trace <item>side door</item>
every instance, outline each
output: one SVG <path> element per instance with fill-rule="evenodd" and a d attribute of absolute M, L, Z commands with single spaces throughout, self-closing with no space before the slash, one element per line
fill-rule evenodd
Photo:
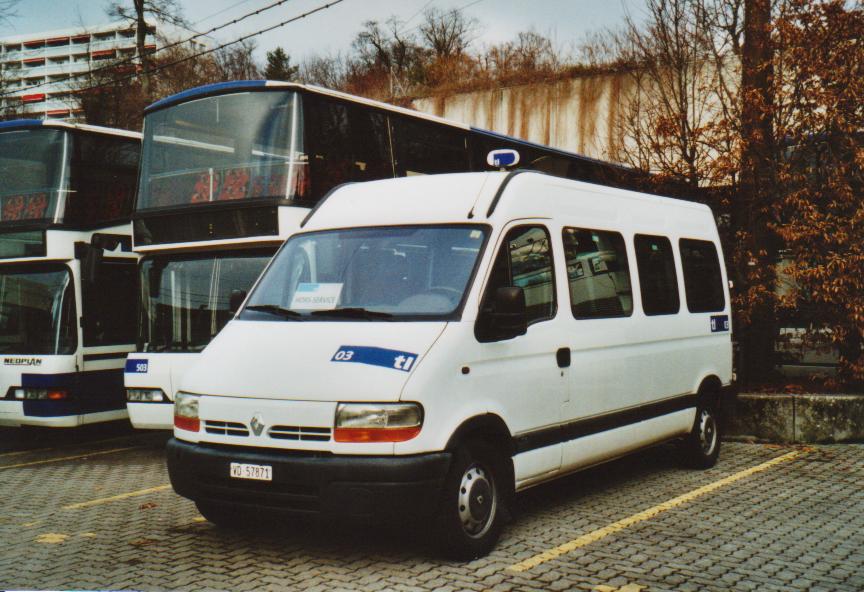
<path fill-rule="evenodd" d="M 569 224 L 564 226 L 561 233 L 567 272 L 568 298 L 561 306 L 568 328 L 568 342 L 572 355 L 572 369 L 570 377 L 570 400 L 564 409 L 562 423 L 566 441 L 563 446 L 563 468 L 567 470 L 601 461 L 631 447 L 630 430 L 618 430 L 633 422 L 632 412 L 639 403 L 645 376 L 639 346 L 633 342 L 640 338 L 638 314 L 634 319 L 633 277 L 635 273 L 634 265 L 628 251 L 625 237 L 619 231 Z"/>
<path fill-rule="evenodd" d="M 559 470 L 561 462 L 560 423 L 562 406 L 568 395 L 567 368 L 560 368 L 555 353 L 567 342 L 557 319 L 558 309 L 557 283 L 550 228 L 545 224 L 521 221 L 505 229 L 484 288 L 475 333 L 477 341 L 471 368 L 480 395 L 491 398 L 514 435 L 514 465 L 517 487 L 544 478 Z M 495 340 L 483 326 L 497 289 L 510 286 L 521 287 L 525 295 L 528 325 L 526 333 L 511 339 Z"/>

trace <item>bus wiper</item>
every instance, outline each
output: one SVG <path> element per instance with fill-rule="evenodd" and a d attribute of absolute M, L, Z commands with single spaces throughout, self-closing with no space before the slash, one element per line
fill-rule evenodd
<path fill-rule="evenodd" d="M 272 304 L 262 304 L 260 305 L 252 305 L 246 306 L 244 310 L 258 311 L 273 314 L 280 317 L 293 320 L 299 320 L 303 315 L 293 310 L 288 309 Z"/>
<path fill-rule="evenodd" d="M 315 310 L 310 312 L 311 315 L 322 316 L 352 318 L 360 318 L 368 320 L 389 320 L 393 318 L 392 314 L 378 311 L 374 311 L 359 307 L 346 307 L 333 309 Z"/>

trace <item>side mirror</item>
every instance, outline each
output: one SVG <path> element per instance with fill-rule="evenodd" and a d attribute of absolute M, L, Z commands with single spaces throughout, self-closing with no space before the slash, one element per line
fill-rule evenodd
<path fill-rule="evenodd" d="M 75 242 L 75 258 L 80 261 L 81 271 L 81 276 L 84 283 L 91 285 L 95 284 L 98 279 L 99 271 L 103 256 L 103 249 L 84 242 Z"/>
<path fill-rule="evenodd" d="M 481 342 L 489 342 L 507 340 L 525 334 L 527 330 L 527 314 L 524 290 L 520 287 L 500 287 L 494 293 L 490 308 L 481 313 L 475 333 Z"/>
<path fill-rule="evenodd" d="M 231 292 L 229 299 L 229 311 L 233 314 L 237 312 L 244 301 L 246 299 L 247 293 L 245 290 L 238 290 L 236 289 Z"/>

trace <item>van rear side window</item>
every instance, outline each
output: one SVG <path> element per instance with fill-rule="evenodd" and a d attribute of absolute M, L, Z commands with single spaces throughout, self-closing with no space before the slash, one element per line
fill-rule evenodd
<path fill-rule="evenodd" d="M 668 238 L 660 236 L 636 235 L 634 240 L 643 310 L 646 315 L 651 316 L 655 315 L 676 314 L 680 308 L 680 301 L 672 247 Z"/>
<path fill-rule="evenodd" d="M 564 228 L 562 235 L 566 262 L 572 311 L 574 317 L 580 319 L 622 317 L 631 316 L 633 308 L 632 291 L 625 241 L 620 233 L 578 228 Z"/>
<path fill-rule="evenodd" d="M 688 310 L 693 313 L 722 311 L 725 307 L 725 300 L 718 254 L 715 246 L 712 242 L 692 239 L 680 239 L 679 248 L 681 256 Z"/>

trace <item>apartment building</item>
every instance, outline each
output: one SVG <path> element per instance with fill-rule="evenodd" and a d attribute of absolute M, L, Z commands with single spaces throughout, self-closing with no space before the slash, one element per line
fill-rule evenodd
<path fill-rule="evenodd" d="M 71 90 L 81 87 L 82 79 L 69 79 L 69 75 L 82 74 L 99 67 L 101 61 L 109 64 L 113 60 L 132 58 L 136 55 L 136 29 L 125 21 L 87 28 L 78 27 L 0 38 L 0 87 L 4 96 L 0 101 L 0 106 L 13 111 L 22 117 L 44 119 L 74 119 L 82 112 Z M 195 35 L 192 31 L 164 24 L 151 24 L 146 37 L 146 48 L 150 50 Z M 195 50 L 208 47 L 204 38 L 190 42 Z"/>

